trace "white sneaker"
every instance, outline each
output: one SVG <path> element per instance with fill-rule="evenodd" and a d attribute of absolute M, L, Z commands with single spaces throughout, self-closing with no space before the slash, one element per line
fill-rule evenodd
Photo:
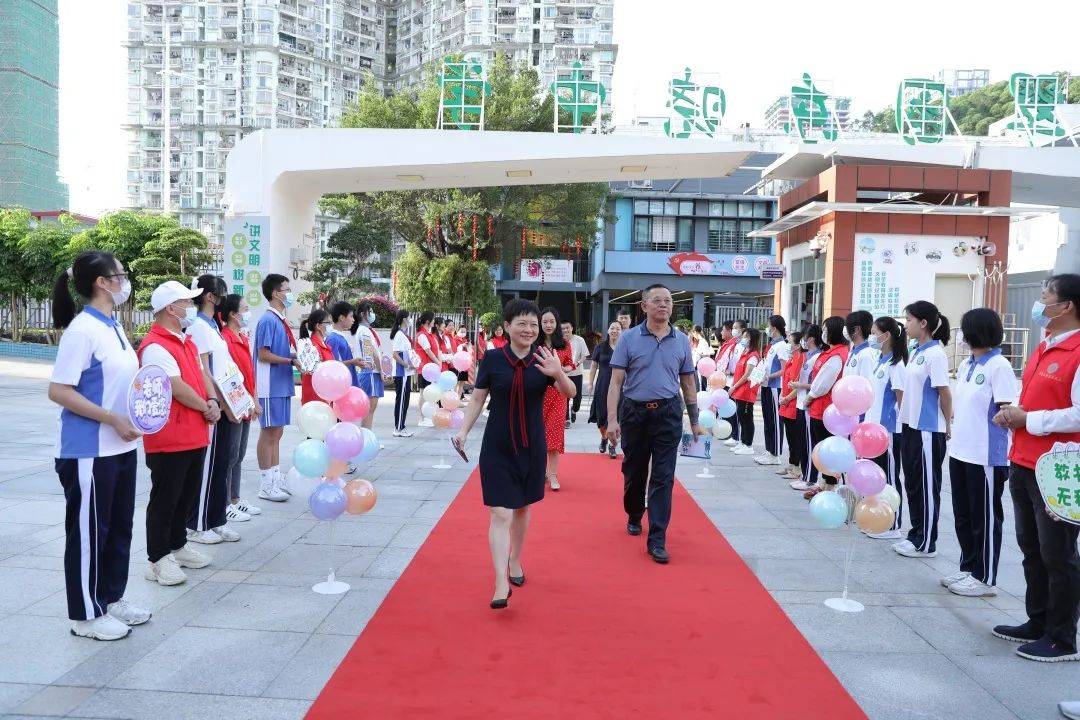
<path fill-rule="evenodd" d="M 152 615 L 150 611 L 138 607 L 130 603 L 126 599 L 122 598 L 120 600 L 109 605 L 107 609 L 108 614 L 116 619 L 129 626 L 133 626 L 140 625 L 150 620 Z"/>
<path fill-rule="evenodd" d="M 935 558 L 937 554 L 936 550 L 931 552 L 925 552 L 918 550 L 909 540 L 906 540 L 893 546 L 894 551 L 901 556 L 913 558 Z"/>
<path fill-rule="evenodd" d="M 211 530 L 197 531 L 187 530 L 187 541 L 192 542 L 209 545 L 216 544 L 222 542 L 222 538 Z"/>
<path fill-rule="evenodd" d="M 760 465 L 771 466 L 780 465 L 780 461 L 777 457 L 767 453 L 765 453 L 754 458 L 755 462 Z"/>
<path fill-rule="evenodd" d="M 226 512 L 226 516 L 229 521 L 238 522 L 245 522 L 251 520 L 251 515 L 239 509 L 238 505 L 231 504 L 227 506 Z"/>
<path fill-rule="evenodd" d="M 240 540 L 240 534 L 226 526 L 221 526 L 210 530 L 214 533 L 219 536 L 221 541 L 230 542 L 236 542 Z"/>
<path fill-rule="evenodd" d="M 408 438 L 414 436 L 414 433 L 406 429 L 402 430 L 398 432 L 398 437 Z"/>
<path fill-rule="evenodd" d="M 940 583 L 942 586 L 947 588 L 953 584 L 958 582 L 970 576 L 970 573 L 965 571 L 958 571 L 956 572 L 941 578 Z"/>
<path fill-rule="evenodd" d="M 723 442 L 724 445 L 730 447 L 739 444 L 739 441 L 734 439 L 735 438 L 729 438 Z"/>
<path fill-rule="evenodd" d="M 181 569 L 176 559 L 173 555 L 166 555 L 157 562 L 149 564 L 144 576 L 147 580 L 154 581 L 161 585 L 166 586 L 178 585 L 186 581 L 187 578 Z"/>
<path fill-rule="evenodd" d="M 273 480 L 261 482 L 258 497 L 261 499 L 273 502 L 284 502 L 289 499 L 289 495 L 277 488 Z"/>
<path fill-rule="evenodd" d="M 754 455 L 754 450 L 750 446 L 741 445 L 732 450 L 733 454 L 745 456 L 746 455 Z"/>
<path fill-rule="evenodd" d="M 131 631 L 130 627 L 112 616 L 106 614 L 91 620 L 74 621 L 70 631 L 72 635 L 89 638 L 97 640 L 110 641 L 121 639 L 128 636 Z"/>
<path fill-rule="evenodd" d="M 292 497 L 292 493 L 284 476 L 279 471 L 275 477 L 273 482 L 274 484 L 274 488 L 283 493 L 288 497 Z"/>
<path fill-rule="evenodd" d="M 788 484 L 794 490 L 804 492 L 808 490 L 815 485 L 813 484 L 801 479 L 797 480 L 794 480 Z"/>
<path fill-rule="evenodd" d="M 989 597 L 996 596 L 997 592 L 995 587 L 984 583 L 971 576 L 968 576 L 948 586 L 948 590 L 954 594 L 969 597 Z"/>
<path fill-rule="evenodd" d="M 256 506 L 250 504 L 242 500 L 240 500 L 236 505 L 237 509 L 241 512 L 248 514 L 250 516 L 256 516 L 262 514 L 262 510 Z"/>
<path fill-rule="evenodd" d="M 898 539 L 902 538 L 902 533 L 898 530 L 894 530 L 890 529 L 879 533 L 866 533 L 867 537 L 874 539 Z"/>
<path fill-rule="evenodd" d="M 172 556 L 174 561 L 178 566 L 195 569 L 206 567 L 213 560 L 210 556 L 203 553 L 192 547 L 188 544 L 173 553 Z"/>
<path fill-rule="evenodd" d="M 781 476 L 788 475 L 790 472 L 790 466 L 784 465 L 778 467 L 774 472 L 776 475 Z"/>
<path fill-rule="evenodd" d="M 433 427 L 433 421 L 427 418 L 423 418 L 418 424 L 418 427 Z"/>
<path fill-rule="evenodd" d="M 1069 720 L 1080 720 L 1080 701 L 1063 701 L 1058 704 L 1059 711 L 1063 716 Z"/>

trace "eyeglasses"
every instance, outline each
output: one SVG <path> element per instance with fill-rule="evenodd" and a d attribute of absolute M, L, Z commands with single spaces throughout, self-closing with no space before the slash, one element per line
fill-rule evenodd
<path fill-rule="evenodd" d="M 127 279 L 129 278 L 129 274 L 125 272 L 121 273 L 116 273 L 105 275 L 102 277 L 111 278 L 118 278 Z"/>

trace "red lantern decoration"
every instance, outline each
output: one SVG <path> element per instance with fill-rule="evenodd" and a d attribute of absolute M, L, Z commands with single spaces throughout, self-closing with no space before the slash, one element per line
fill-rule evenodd
<path fill-rule="evenodd" d="M 457 221 L 457 230 L 459 238 L 465 238 L 465 225 L 463 213 L 458 212 Z"/>
<path fill-rule="evenodd" d="M 569 260 L 569 246 L 568 241 L 564 239 L 561 246 L 561 251 L 564 256 Z"/>
<path fill-rule="evenodd" d="M 435 233 L 441 241 L 442 238 L 441 231 L 441 218 L 436 216 L 435 225 Z"/>
<path fill-rule="evenodd" d="M 521 257 L 524 258 L 526 251 L 526 246 L 528 230 L 522 227 L 521 234 Z"/>
<path fill-rule="evenodd" d="M 492 215 L 487 215 L 487 236 L 488 240 L 492 240 L 494 233 L 494 220 Z"/>
<path fill-rule="evenodd" d="M 581 257 L 582 247 L 582 241 L 580 236 L 575 238 L 575 242 L 576 256 L 579 261 Z"/>
<path fill-rule="evenodd" d="M 478 259 L 478 217 L 474 214 L 472 217 L 472 258 L 474 262 Z"/>

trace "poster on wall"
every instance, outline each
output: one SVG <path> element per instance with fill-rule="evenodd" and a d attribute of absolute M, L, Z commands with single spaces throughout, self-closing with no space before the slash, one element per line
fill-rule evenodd
<path fill-rule="evenodd" d="M 269 216 L 241 216 L 227 219 L 225 225 L 225 235 L 224 260 L 226 279 L 231 293 L 243 296 L 253 311 L 260 311 L 266 308 L 267 302 L 261 293 L 261 283 L 266 274 L 271 272 L 269 221 Z"/>
<path fill-rule="evenodd" d="M 573 261 L 569 260 L 547 259 L 525 259 L 520 261 L 519 276 L 521 281 L 542 283 L 551 282 L 562 282 L 566 283 L 573 282 Z"/>
<path fill-rule="evenodd" d="M 982 275 L 983 258 L 970 249 L 981 242 L 981 238 L 970 237 L 878 234 L 856 234 L 852 297 L 852 309 L 867 310 L 875 316 L 899 317 L 905 306 L 917 300 L 924 299 L 934 301 L 937 277 L 941 275 L 974 277 Z"/>
<path fill-rule="evenodd" d="M 678 275 L 743 275 L 758 274 L 770 261 L 771 257 L 760 255 L 717 255 L 711 256 L 695 251 L 687 251 L 671 255 L 668 259 L 668 266 Z"/>

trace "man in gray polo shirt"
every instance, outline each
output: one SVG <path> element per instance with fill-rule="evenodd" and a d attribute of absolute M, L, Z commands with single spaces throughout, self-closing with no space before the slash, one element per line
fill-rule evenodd
<path fill-rule="evenodd" d="M 648 553 L 658 563 L 667 564 L 666 531 L 670 518 L 675 465 L 682 434 L 682 403 L 679 396 L 680 388 L 695 437 L 705 434 L 698 422 L 696 371 L 688 337 L 670 324 L 673 302 L 670 290 L 661 284 L 654 284 L 643 290 L 641 305 L 647 320 L 623 333 L 610 361 L 611 375 L 608 397 L 608 440 L 614 443 L 623 437 L 624 509 L 628 517 L 627 533 L 640 536 L 642 517 L 647 507 L 649 515 Z"/>

